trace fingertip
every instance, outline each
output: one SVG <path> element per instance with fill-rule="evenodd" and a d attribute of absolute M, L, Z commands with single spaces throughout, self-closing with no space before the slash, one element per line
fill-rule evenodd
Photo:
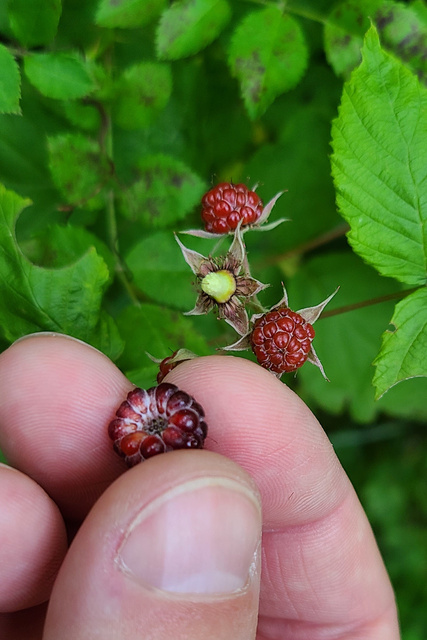
<path fill-rule="evenodd" d="M 0 469 L 0 561 L 2 577 L 0 583 L 0 612 L 11 612 L 35 606 L 47 600 L 53 585 L 54 580 L 67 550 L 67 537 L 64 523 L 57 507 L 49 497 L 33 480 L 16 470 L 1 464 Z"/>
<path fill-rule="evenodd" d="M 113 450 L 107 434 L 107 427 L 117 407 L 133 386 L 112 362 L 103 354 L 87 344 L 69 337 L 56 334 L 37 334 L 16 342 L 0 355 L 0 446 L 10 464 L 28 474 L 47 490 L 68 517 L 72 519 L 82 518 L 102 492 L 125 468 Z"/>
<path fill-rule="evenodd" d="M 195 397 L 205 409 L 208 434 L 205 444 L 207 448 L 230 458 L 239 464 L 254 478 L 262 493 L 266 528 L 305 523 L 324 516 L 345 498 L 351 486 L 322 427 L 305 403 L 288 387 L 268 371 L 248 360 L 232 356 L 208 356 L 184 362 L 178 366 L 167 376 L 167 380 L 176 384 Z"/>

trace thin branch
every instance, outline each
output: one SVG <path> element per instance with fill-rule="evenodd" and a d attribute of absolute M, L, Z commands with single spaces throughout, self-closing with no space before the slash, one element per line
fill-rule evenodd
<path fill-rule="evenodd" d="M 418 289 L 418 287 L 408 289 L 381 296 L 367 300 L 343 306 L 332 310 L 326 311 L 320 316 L 319 320 L 325 318 L 343 314 L 351 311 L 381 303 L 387 301 L 396 299 L 397 300 L 402 299 L 411 293 L 412 293 Z"/>
<path fill-rule="evenodd" d="M 349 225 L 347 223 L 343 223 L 331 230 L 313 239 L 307 241 L 289 250 L 282 254 L 276 255 L 263 261 L 263 265 L 267 265 L 276 264 L 299 255 L 302 255 L 329 243 L 345 235 L 350 229 Z"/>

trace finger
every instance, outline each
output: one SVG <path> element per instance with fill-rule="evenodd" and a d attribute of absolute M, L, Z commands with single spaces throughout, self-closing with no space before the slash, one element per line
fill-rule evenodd
<path fill-rule="evenodd" d="M 0 614 L 0 638 L 7 640 L 41 640 L 42 636 L 47 606 L 47 602 L 31 608 L 16 612 L 4 614 Z"/>
<path fill-rule="evenodd" d="M 0 564 L 1 570 L 0 593 L 0 613 L 12 612 L 37 605 L 48 599 L 58 570 L 67 549 L 67 541 L 64 523 L 57 507 L 45 492 L 32 480 L 23 474 L 0 463 Z"/>
<path fill-rule="evenodd" d="M 399 636 L 393 592 L 370 527 L 359 501 L 324 432 L 308 408 L 294 393 L 267 371 L 245 360 L 231 357 L 209 357 L 182 363 L 169 374 L 167 379 L 194 395 L 204 408 L 209 429 L 207 447 L 228 456 L 244 468 L 254 479 L 262 494 L 264 528 L 263 537 L 263 567 L 258 638 L 316 639 L 321 638 L 396 640 Z"/>
<path fill-rule="evenodd" d="M 101 497 L 79 530 L 58 576 L 47 613 L 44 640 L 85 640 L 89 638 L 136 640 L 141 637 L 159 640 L 249 640 L 255 637 L 259 590 L 259 559 L 261 518 L 258 494 L 253 482 L 242 469 L 224 457 L 205 451 L 178 451 L 155 457 L 123 474 Z"/>
<path fill-rule="evenodd" d="M 48 334 L 37 334 L 17 342 L 0 355 L 0 446 L 10 464 L 33 478 L 57 503 L 66 518 L 82 519 L 96 500 L 110 483 L 124 471 L 123 463 L 113 451 L 107 435 L 107 427 L 117 407 L 132 386 L 109 359 L 88 345 L 67 337 Z"/>

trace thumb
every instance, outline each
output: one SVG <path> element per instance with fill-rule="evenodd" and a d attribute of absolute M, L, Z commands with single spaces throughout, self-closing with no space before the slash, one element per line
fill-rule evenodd
<path fill-rule="evenodd" d="M 56 581 L 48 610 L 43 640 L 96 638 L 130 640 L 145 638 L 155 640 L 249 640 L 256 635 L 260 571 L 261 512 L 257 491 L 251 478 L 235 463 L 215 453 L 194 450 L 173 452 L 150 459 L 123 474 L 102 496 L 89 514 L 72 544 Z"/>

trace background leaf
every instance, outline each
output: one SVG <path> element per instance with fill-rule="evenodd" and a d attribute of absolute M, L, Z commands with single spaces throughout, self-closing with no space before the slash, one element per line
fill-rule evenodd
<path fill-rule="evenodd" d="M 100 0 L 96 14 L 96 21 L 100 26 L 110 28 L 135 28 L 140 27 L 150 22 L 160 14 L 167 0 Z"/>
<path fill-rule="evenodd" d="M 57 99 L 75 99 L 83 97 L 92 92 L 95 88 L 94 82 L 85 63 L 75 54 L 56 52 L 50 53 L 33 53 L 25 57 L 24 62 L 25 73 L 32 84 L 46 97 Z"/>
<path fill-rule="evenodd" d="M 427 81 L 427 16 L 420 4 L 414 3 L 408 6 L 401 3 L 387 0 L 346 0 L 334 7 L 325 21 L 325 50 L 329 61 L 336 73 L 348 78 L 350 73 L 360 62 L 364 34 L 369 27 L 370 19 L 374 23 L 379 33 L 384 48 L 398 57 L 425 82 Z"/>
<path fill-rule="evenodd" d="M 142 292 L 149 296 L 151 300 L 185 311 L 188 311 L 193 308 L 197 297 L 195 291 L 191 285 L 192 274 L 182 255 L 181 251 L 171 232 L 158 232 L 139 240 L 125 258 L 126 263 L 132 272 L 135 283 Z"/>
<path fill-rule="evenodd" d="M 197 331 L 194 321 L 175 311 L 156 305 L 144 303 L 137 307 L 129 307 L 118 317 L 118 325 L 122 334 L 128 336 L 125 347 L 120 359 L 119 364 L 133 383 L 145 387 L 153 386 L 156 382 L 156 376 L 158 372 L 158 364 L 152 362 L 146 352 L 155 357 L 163 359 L 179 348 L 186 348 L 198 355 L 208 355 L 211 351 L 204 337 Z"/>
<path fill-rule="evenodd" d="M 322 102 L 322 97 L 317 91 L 323 88 L 329 100 L 333 97 L 339 99 L 340 87 L 335 84 L 335 78 L 314 67 L 312 75 L 298 87 L 302 98 L 292 98 L 290 93 L 283 96 L 269 109 L 270 116 L 278 118 L 278 127 L 271 136 L 273 142 L 267 141 L 256 151 L 244 166 L 242 176 L 250 176 L 250 183 L 260 182 L 258 192 L 265 203 L 279 191 L 286 190 L 275 206 L 271 216 L 271 221 L 285 216 L 291 220 L 275 229 L 274 233 L 258 234 L 247 234 L 246 241 L 253 260 L 257 262 L 256 256 L 262 256 L 263 262 L 273 259 L 287 260 L 297 248 L 323 235 L 343 227 L 343 222 L 336 210 L 334 189 L 330 177 L 330 164 L 328 156 L 330 149 L 330 121 L 335 114 L 335 108 Z M 316 92 L 308 88 L 315 82 Z M 307 96 L 307 105 L 302 97 Z"/>
<path fill-rule="evenodd" d="M 59 120 L 39 100 L 41 96 L 29 83 L 24 75 L 22 81 L 22 90 L 21 107 L 26 116 L 20 117 L 13 115 L 0 115 L 0 172 L 1 180 L 8 189 L 13 190 L 33 201 L 32 209 L 24 209 L 18 220 L 17 225 L 24 238 L 29 237 L 34 230 L 42 228 L 47 221 L 52 222 L 52 216 L 57 217 L 56 207 L 58 195 L 53 184 L 47 164 L 48 158 L 46 139 L 46 133 L 57 132 L 60 125 Z"/>
<path fill-rule="evenodd" d="M 173 60 L 187 57 L 198 52 L 215 40 L 231 17 L 231 11 L 227 0 L 178 0 L 164 11 L 157 30 L 157 54 L 160 59 Z"/>
<path fill-rule="evenodd" d="M 344 0 L 343 2 L 335 4 L 325 21 L 324 34 L 324 45 L 327 58 L 337 75 L 343 75 L 347 80 L 351 72 L 361 61 L 361 52 L 364 36 L 370 25 L 370 19 L 374 19 L 375 14 L 379 6 L 383 4 L 383 0 Z"/>
<path fill-rule="evenodd" d="M 380 396 L 397 383 L 414 377 L 421 376 L 427 377 L 427 364 L 426 360 L 427 348 L 427 288 L 422 288 L 408 296 L 396 305 L 395 311 L 391 320 L 394 329 L 384 333 L 381 350 L 374 362 L 376 366 L 374 381 L 377 391 L 377 396 Z"/>
<path fill-rule="evenodd" d="M 84 204 L 95 207 L 101 204 L 96 197 L 104 184 L 109 174 L 109 166 L 102 154 L 98 143 L 82 134 L 74 134 L 70 133 L 48 138 L 49 164 L 53 180 L 65 198 L 67 203 L 76 206 Z M 83 165 L 87 170 L 82 171 Z"/>
<path fill-rule="evenodd" d="M 0 44 L 0 113 L 9 113 L 20 114 L 19 102 L 20 96 L 20 74 L 18 65 L 9 51 L 4 45 Z"/>
<path fill-rule="evenodd" d="M 23 255 L 17 243 L 14 229 L 16 220 L 22 209 L 31 203 L 0 186 L 0 291 L 2 302 L 0 310 L 0 326 L 5 339 L 12 341 L 28 333 L 43 330 L 65 333 L 89 342 L 98 342 L 99 338 L 97 328 L 100 318 L 102 296 L 108 277 L 108 269 L 93 247 L 71 265 L 58 269 L 47 269 L 33 265 Z"/>
<path fill-rule="evenodd" d="M 92 247 L 96 249 L 97 254 L 102 257 L 108 268 L 110 274 L 109 281 L 113 279 L 115 267 L 115 260 L 113 254 L 104 242 L 96 235 L 83 227 L 71 225 L 52 224 L 36 235 L 34 234 L 31 239 L 20 243 L 20 247 L 27 258 L 33 263 L 44 267 L 55 268 L 60 268 L 76 261 Z"/>
<path fill-rule="evenodd" d="M 381 50 L 376 32 L 373 26 L 367 35 L 363 52 L 363 62 L 345 86 L 338 118 L 332 126 L 333 147 L 332 166 L 340 212 L 352 227 L 348 237 L 353 248 L 382 274 L 413 285 L 424 283 L 426 279 L 427 243 L 427 185 L 426 178 L 427 156 L 427 91 L 420 86 L 418 80 L 399 62 Z"/>
<path fill-rule="evenodd" d="M 116 97 L 114 104 L 114 118 L 116 123 L 125 129 L 134 129 L 148 126 L 169 101 L 172 89 L 172 77 L 170 68 L 166 63 L 144 62 L 126 69 L 115 87 Z"/>
<path fill-rule="evenodd" d="M 380 408 L 375 402 L 372 380 L 374 372 L 372 362 L 379 349 L 381 332 L 387 327 L 393 307 L 393 300 L 379 305 L 357 309 L 351 312 L 319 319 L 314 326 L 316 333 L 313 344 L 330 382 L 325 381 L 316 367 L 306 364 L 296 375 L 300 382 L 302 395 L 316 406 L 336 414 L 347 411 L 353 419 L 363 422 L 373 420 Z M 396 284 L 378 275 L 355 255 L 344 253 L 331 254 L 320 256 L 307 262 L 287 284 L 290 306 L 297 309 L 316 304 L 327 297 L 339 285 L 340 289 L 323 313 L 372 297 L 387 295 L 396 290 Z"/>
<path fill-rule="evenodd" d="M 54 39 L 57 29 L 62 9 L 62 5 L 61 0 L 9 0 L 7 4 L 10 26 L 16 38 L 25 46 L 33 46 L 49 44 Z"/>
<path fill-rule="evenodd" d="M 271 7 L 260 11 L 252 12 L 247 15 L 235 30 L 230 44 L 229 55 L 229 64 L 232 71 L 239 81 L 244 101 L 250 117 L 254 119 L 262 115 L 278 95 L 292 88 L 301 80 L 307 64 L 308 52 L 303 33 L 298 23 L 291 16 L 282 13 L 279 8 Z"/>
<path fill-rule="evenodd" d="M 125 191 L 121 195 L 121 210 L 124 216 L 130 219 L 137 220 L 154 228 L 164 227 L 183 219 L 200 200 L 205 188 L 205 184 L 200 178 L 181 162 L 171 157 L 162 155 L 148 156 L 139 162 L 138 171 L 138 179 Z"/>

